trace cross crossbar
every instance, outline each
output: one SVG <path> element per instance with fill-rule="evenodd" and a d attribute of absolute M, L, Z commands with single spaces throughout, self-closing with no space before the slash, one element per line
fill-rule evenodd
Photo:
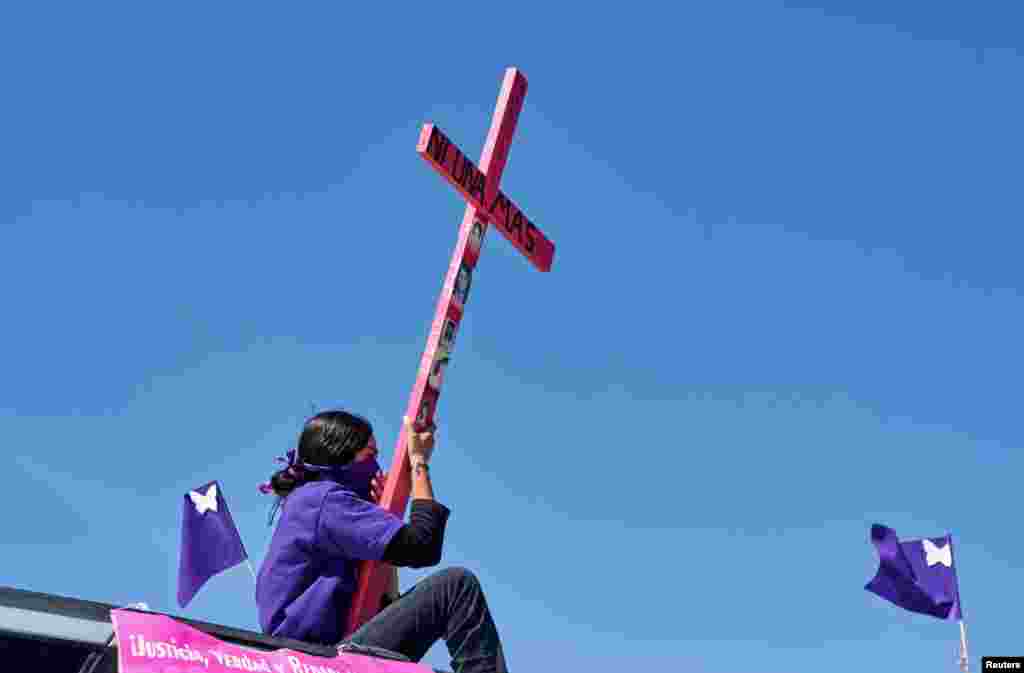
<path fill-rule="evenodd" d="M 476 207 L 479 214 L 486 217 L 540 271 L 550 271 L 554 255 L 554 245 L 534 224 L 512 200 L 499 190 L 487 190 L 487 175 L 476 166 L 447 137 L 436 125 L 429 123 L 423 126 L 416 151 L 457 189 L 469 203 Z"/>

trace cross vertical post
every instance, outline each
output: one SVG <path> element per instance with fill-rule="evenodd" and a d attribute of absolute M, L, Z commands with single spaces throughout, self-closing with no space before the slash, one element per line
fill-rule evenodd
<path fill-rule="evenodd" d="M 492 224 L 541 271 L 550 271 L 555 246 L 498 187 L 527 89 L 527 80 L 517 68 L 507 68 L 478 167 L 433 124 L 424 124 L 416 151 L 457 189 L 468 202 L 463 216 L 456 243 L 436 307 L 435 314 L 405 414 L 420 427 L 432 421 L 440 393 L 444 371 L 453 350 L 459 324 L 466 310 L 474 271 L 488 225 Z M 352 601 L 346 633 L 350 634 L 376 614 L 388 579 L 380 562 L 364 561 L 360 566 L 357 588 Z M 404 516 L 411 489 L 406 430 L 403 424 L 379 505 L 400 517 Z"/>

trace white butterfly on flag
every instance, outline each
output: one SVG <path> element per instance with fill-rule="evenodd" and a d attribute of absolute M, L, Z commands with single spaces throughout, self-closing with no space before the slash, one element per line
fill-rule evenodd
<path fill-rule="evenodd" d="M 217 485 L 215 483 L 210 485 L 205 495 L 199 493 L 195 491 L 189 492 L 189 496 L 196 508 L 198 513 L 201 515 L 208 511 L 217 511 Z"/>
<path fill-rule="evenodd" d="M 939 564 L 952 568 L 952 558 L 951 547 L 948 543 L 942 547 L 938 547 L 928 539 L 923 539 L 922 544 L 926 559 L 926 565 L 929 567 Z"/>

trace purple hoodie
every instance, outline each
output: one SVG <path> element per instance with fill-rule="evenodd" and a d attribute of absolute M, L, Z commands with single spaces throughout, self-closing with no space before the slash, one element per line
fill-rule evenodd
<path fill-rule="evenodd" d="M 267 634 L 310 642 L 336 645 L 344 635 L 351 599 L 356 587 L 356 570 L 360 560 L 380 560 L 386 547 L 404 523 L 400 518 L 361 497 L 354 491 L 331 479 L 304 484 L 291 493 L 283 502 L 282 513 L 258 577 L 256 593 L 261 629 Z"/>

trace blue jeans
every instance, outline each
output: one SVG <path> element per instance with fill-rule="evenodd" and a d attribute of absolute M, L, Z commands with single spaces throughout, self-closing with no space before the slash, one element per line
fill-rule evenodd
<path fill-rule="evenodd" d="M 356 644 L 382 648 L 403 654 L 417 663 L 438 639 L 444 639 L 451 657 L 451 664 L 455 673 L 507 673 L 498 633 L 477 578 L 466 568 L 453 567 L 432 574 L 422 580 L 356 631 L 349 640 Z"/>

